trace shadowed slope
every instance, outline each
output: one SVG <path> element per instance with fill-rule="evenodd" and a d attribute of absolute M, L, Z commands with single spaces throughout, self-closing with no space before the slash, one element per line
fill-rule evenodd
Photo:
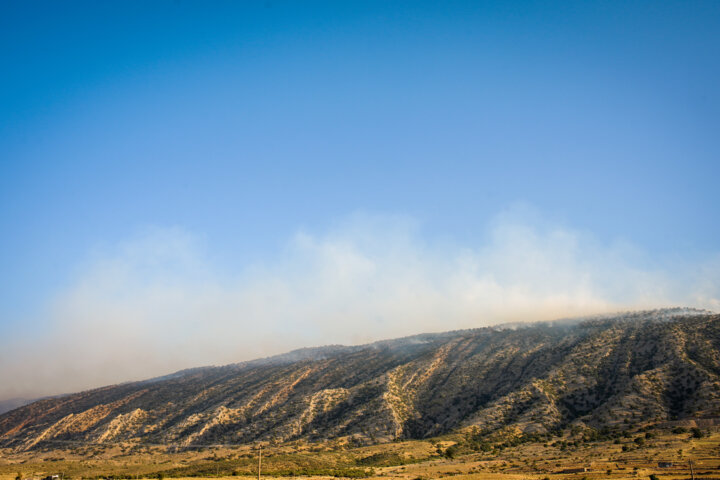
<path fill-rule="evenodd" d="M 556 322 L 423 335 L 353 347 L 336 346 L 302 350 L 275 357 L 222 367 L 198 368 L 151 380 L 108 387 L 36 402 L 0 416 L 0 445 L 22 448 L 65 442 L 111 443 L 122 440 L 185 446 L 221 443 L 243 443 L 257 440 L 322 439 L 353 435 L 369 441 L 425 437 L 475 425 L 485 430 L 508 428 L 525 432 L 544 431 L 582 423 L 593 426 L 700 416 L 720 416 L 720 315 L 679 309 L 637 313 L 572 322 Z"/>

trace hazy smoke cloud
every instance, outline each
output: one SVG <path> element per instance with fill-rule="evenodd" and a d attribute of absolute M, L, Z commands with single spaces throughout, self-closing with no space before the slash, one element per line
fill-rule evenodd
<path fill-rule="evenodd" d="M 416 333 L 482 326 L 507 321 L 529 321 L 630 309 L 680 305 L 720 310 L 720 256 L 697 264 L 648 266 L 641 252 L 624 245 L 604 245 L 576 231 L 506 214 L 495 219 L 485 244 L 472 248 L 425 240 L 412 220 L 389 216 L 355 216 L 342 225 L 323 233 L 297 233 L 274 261 L 250 266 L 231 277 L 214 267 L 193 234 L 177 229 L 155 229 L 116 247 L 113 251 L 92 257 L 75 282 L 48 304 L 48 325 L 28 338 L 3 339 L 0 360 L 0 398 L 57 393 L 165 374 L 182 368 L 234 362 L 283 352 L 293 348 L 334 343 L 358 343 Z"/>

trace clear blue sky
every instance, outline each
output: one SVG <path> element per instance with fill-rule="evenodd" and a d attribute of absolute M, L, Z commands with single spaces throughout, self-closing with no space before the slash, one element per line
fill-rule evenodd
<path fill-rule="evenodd" d="M 193 2 L 184 0 L 147 2 L 52 2 L 4 0 L 0 7 L 0 320 L 5 327 L 20 319 L 64 284 L 92 249 L 117 242 L 148 226 L 176 226 L 202 235 L 220 262 L 239 268 L 256 257 L 272 256 L 297 229 L 321 229 L 356 211 L 404 214 L 422 221 L 424 235 L 471 245 L 482 241 L 490 218 L 519 201 L 604 242 L 626 240 L 653 255 L 687 258 L 720 251 L 720 2 L 488 2 L 349 2 Z"/>

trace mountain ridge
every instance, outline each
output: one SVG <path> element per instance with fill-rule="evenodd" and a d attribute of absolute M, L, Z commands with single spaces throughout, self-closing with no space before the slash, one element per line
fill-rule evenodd
<path fill-rule="evenodd" d="M 520 325 L 511 325 L 415 335 L 357 346 L 334 345 L 302 349 L 271 357 L 217 367 L 201 367 L 143 381 L 114 385 L 38 401 L 0 415 L 0 446 L 23 450 L 49 446 L 59 442 L 98 443 L 127 442 L 161 444 L 182 447 L 215 443 L 237 444 L 258 441 L 318 440 L 348 437 L 367 442 L 426 437 L 474 427 L 484 430 L 532 433 L 571 427 L 593 428 L 703 416 L 720 417 L 720 314 L 679 308 Z"/>

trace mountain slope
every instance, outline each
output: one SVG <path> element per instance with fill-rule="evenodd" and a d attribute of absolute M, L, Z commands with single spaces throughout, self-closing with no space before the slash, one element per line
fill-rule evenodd
<path fill-rule="evenodd" d="M 720 315 L 679 309 L 645 312 L 573 322 L 555 322 L 505 328 L 488 328 L 417 336 L 354 347 L 337 346 L 302 350 L 276 357 L 236 365 L 195 369 L 148 381 L 124 384 L 36 402 L 0 416 L 0 446 L 24 449 L 70 442 L 105 443 L 128 441 L 184 446 L 264 440 L 321 439 L 352 435 L 369 441 L 425 437 L 475 425 L 486 431 L 501 429 L 530 432 L 562 428 L 573 424 L 599 426 L 692 417 L 720 417 Z"/>

